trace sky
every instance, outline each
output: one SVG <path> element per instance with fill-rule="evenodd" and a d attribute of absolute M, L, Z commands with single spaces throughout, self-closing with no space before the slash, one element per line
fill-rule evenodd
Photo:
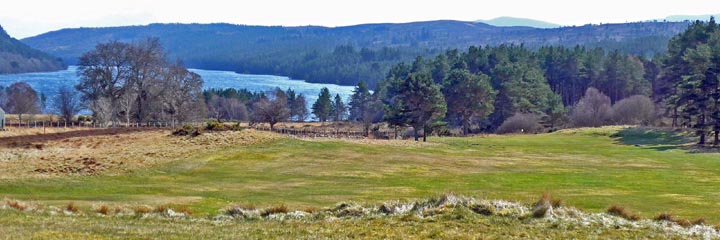
<path fill-rule="evenodd" d="M 297 26 L 316 25 L 333 27 L 369 23 L 394 23 L 433 20 L 458 20 L 471 21 L 506 16 L 530 18 L 568 26 L 604 23 L 619 23 L 664 18 L 671 15 L 699 15 L 720 13 L 720 0 L 670 0 L 644 1 L 622 0 L 528 0 L 524 1 L 516 0 L 442 0 L 428 1 L 424 0 L 404 1 L 380 0 L 195 0 L 46 0 L 5 0 L 0 7 L 0 24 L 14 38 L 24 38 L 64 28 L 142 25 L 153 23 L 215 23 L 219 22 L 250 25 Z"/>

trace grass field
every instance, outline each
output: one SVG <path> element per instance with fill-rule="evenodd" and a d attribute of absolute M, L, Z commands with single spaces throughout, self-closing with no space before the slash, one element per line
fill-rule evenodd
<path fill-rule="evenodd" d="M 698 153 L 686 144 L 693 140 L 679 132 L 661 130 L 608 127 L 596 129 L 567 130 L 551 134 L 473 137 L 469 138 L 430 138 L 428 144 L 394 141 L 353 141 L 305 140 L 279 137 L 259 144 L 231 144 L 216 148 L 194 148 L 193 152 L 179 155 L 179 159 L 157 161 L 153 164 L 115 174 L 75 175 L 26 175 L 22 177 L 2 176 L 0 183 L 0 197 L 25 200 L 41 204 L 62 206 L 72 201 L 85 210 L 101 204 L 116 206 L 165 205 L 190 208 L 194 216 L 214 216 L 224 207 L 237 204 L 251 204 L 263 207 L 283 204 L 296 209 L 331 206 L 338 202 L 349 201 L 372 203 L 400 199 L 418 199 L 448 192 L 488 199 L 502 199 L 529 203 L 534 201 L 544 192 L 549 192 L 569 205 L 591 212 L 602 212 L 611 205 L 624 206 L 648 219 L 665 211 L 684 218 L 704 217 L 711 223 L 720 222 L 720 201 L 720 153 Z M 36 216 L 14 227 L 25 230 L 46 218 L 56 218 L 60 221 L 67 216 Z M 14 213 L 1 213 L 0 224 L 6 224 L 16 217 Z M 251 228 L 282 223 L 251 223 L 235 228 Z M 362 224 L 374 225 L 391 220 L 373 220 Z M 413 224 L 399 228 L 412 232 Z M 290 224 L 279 228 L 303 228 Z M 308 227 L 322 228 L 322 222 Z M 163 138 L 174 139 L 166 132 Z M 472 224 L 460 222 L 447 224 Z"/>

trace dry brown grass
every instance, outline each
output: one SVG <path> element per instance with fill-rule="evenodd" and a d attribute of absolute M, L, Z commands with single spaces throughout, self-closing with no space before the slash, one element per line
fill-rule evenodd
<path fill-rule="evenodd" d="M 25 211 L 28 207 L 27 205 L 21 202 L 14 200 L 6 200 L 6 205 L 10 207 L 19 211 Z"/>
<path fill-rule="evenodd" d="M 68 204 L 64 209 L 64 210 L 68 212 L 75 213 L 79 212 L 79 208 L 78 207 L 75 203 L 72 202 Z"/>
<path fill-rule="evenodd" d="M 695 221 L 691 221 L 687 219 L 679 219 L 675 218 L 672 214 L 667 213 L 664 213 L 660 214 L 654 218 L 657 221 L 662 221 L 673 222 L 679 225 L 684 227 L 688 227 L 694 225 L 700 225 L 705 224 L 705 219 L 703 218 L 696 219 Z"/>
<path fill-rule="evenodd" d="M 284 205 L 280 205 L 280 206 L 271 207 L 266 209 L 262 211 L 261 216 L 266 217 L 270 215 L 281 213 L 288 213 L 289 211 L 288 207 Z"/>
<path fill-rule="evenodd" d="M 707 223 L 706 219 L 701 217 L 702 218 L 695 219 L 697 220 L 692 221 L 692 225 L 706 225 Z"/>
<path fill-rule="evenodd" d="M 636 214 L 631 213 L 631 212 L 624 207 L 620 206 L 614 205 L 607 209 L 607 213 L 612 215 L 621 217 L 631 221 L 636 221 L 640 220 L 640 217 Z"/>
<path fill-rule="evenodd" d="M 546 192 L 544 192 L 542 196 L 533 206 L 533 211 L 532 213 L 533 217 L 537 218 L 541 218 L 546 216 L 548 212 L 552 210 L 552 197 L 550 193 Z"/>
<path fill-rule="evenodd" d="M 137 206 L 133 208 L 133 212 L 137 214 L 145 214 L 149 213 L 153 211 L 154 210 L 146 206 Z"/>
<path fill-rule="evenodd" d="M 98 213 L 103 215 L 107 215 L 111 212 L 111 208 L 110 207 L 106 205 L 103 205 L 101 206 L 95 210 Z"/>
<path fill-rule="evenodd" d="M 282 137 L 273 133 L 250 130 L 234 132 L 219 132 L 207 133 L 194 138 L 171 136 L 171 130 L 147 129 L 75 129 L 71 130 L 53 129 L 53 131 L 42 135 L 42 129 L 13 129 L 0 133 L 0 179 L 79 175 L 119 174 L 138 169 L 142 169 L 175 160 L 189 157 L 202 151 L 220 149 L 232 146 L 256 144 Z"/>

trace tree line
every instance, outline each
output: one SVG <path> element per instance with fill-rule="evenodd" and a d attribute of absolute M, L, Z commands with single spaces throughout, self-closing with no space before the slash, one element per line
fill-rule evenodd
<path fill-rule="evenodd" d="M 325 89 L 320 92 L 319 99 L 308 108 L 305 96 L 290 89 L 258 93 L 246 90 L 220 89 L 201 91 L 202 79 L 178 65 L 168 63 L 159 44 L 153 39 L 131 44 L 113 42 L 99 45 L 81 58 L 81 83 L 76 87 L 97 119 L 113 122 L 124 120 L 146 121 L 150 120 L 179 121 L 205 117 L 270 123 L 272 127 L 278 122 L 307 120 L 311 113 L 320 121 L 353 121 L 361 123 L 366 133 L 384 123 L 397 130 L 412 128 L 416 141 L 431 134 L 451 134 L 456 128 L 461 135 L 483 132 L 543 132 L 565 127 L 600 126 L 610 124 L 663 124 L 663 118 L 669 119 L 671 126 L 694 129 L 704 145 L 708 136 L 714 135 L 714 144 L 720 144 L 720 86 L 718 76 L 720 65 L 720 31 L 712 18 L 709 22 L 696 22 L 669 42 L 667 54 L 648 58 L 599 48 L 575 47 L 542 47 L 534 50 L 521 45 L 473 46 L 464 51 L 450 50 L 431 58 L 418 57 L 412 62 L 397 64 L 389 68 L 383 80 L 372 86 L 363 81 L 358 83 L 350 99 L 345 100 Z M 351 55 L 356 51 L 350 47 L 335 49 Z"/>

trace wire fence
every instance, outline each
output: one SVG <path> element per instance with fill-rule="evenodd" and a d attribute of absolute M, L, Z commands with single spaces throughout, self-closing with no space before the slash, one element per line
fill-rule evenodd
<path fill-rule="evenodd" d="M 102 124 L 92 122 L 42 121 L 9 119 L 5 121 L 5 130 L 7 127 L 18 128 L 63 128 L 67 129 L 78 128 L 91 128 L 95 129 L 110 128 L 140 128 L 175 129 L 187 125 L 191 125 L 198 128 L 205 127 L 206 122 L 177 123 L 159 122 L 155 121 L 147 122 L 132 122 Z M 280 134 L 303 138 L 335 138 L 358 139 L 368 138 L 379 139 L 394 139 L 398 136 L 397 132 L 389 130 L 379 131 L 371 131 L 367 132 L 354 129 L 346 129 L 310 128 L 272 128 L 262 125 L 251 125 L 250 128 L 260 131 L 274 132 Z"/>
<path fill-rule="evenodd" d="M 337 138 L 360 139 L 366 138 L 368 137 L 376 139 L 392 139 L 396 135 L 394 131 L 372 131 L 368 132 L 349 129 L 310 129 L 298 128 L 300 129 L 292 128 L 276 128 L 272 129 L 266 126 L 254 126 L 253 129 L 260 131 L 267 131 L 274 132 L 279 134 L 288 135 L 304 138 Z"/>
<path fill-rule="evenodd" d="M 173 123 L 152 121 L 150 122 L 132 122 L 100 124 L 93 122 L 79 122 L 71 121 L 73 122 L 61 121 L 51 121 L 19 120 L 7 119 L 2 127 L 25 128 L 174 128 L 189 124 L 197 127 L 201 127 L 203 123 L 198 122 L 188 123 Z"/>

